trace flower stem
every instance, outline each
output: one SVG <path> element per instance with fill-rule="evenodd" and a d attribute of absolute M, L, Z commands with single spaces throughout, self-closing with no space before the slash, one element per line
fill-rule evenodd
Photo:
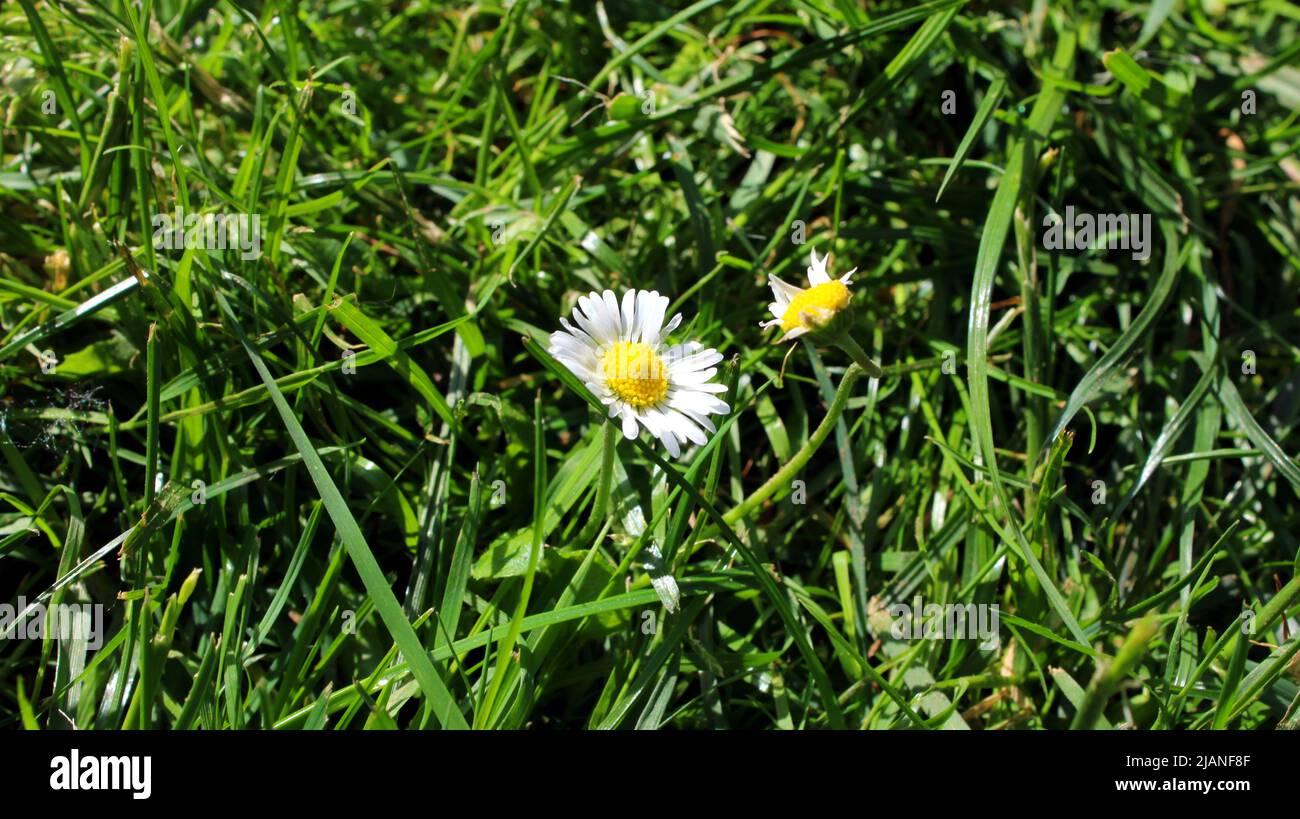
<path fill-rule="evenodd" d="M 845 333 L 836 342 L 854 361 L 870 378 L 879 378 L 884 374 L 881 366 L 868 356 L 861 346 L 849 335 Z"/>
<path fill-rule="evenodd" d="M 725 522 L 730 525 L 751 513 L 781 488 L 788 488 L 790 481 L 807 463 L 815 452 L 828 437 L 846 406 L 854 384 L 866 368 L 855 363 L 846 370 L 824 418 L 800 450 L 766 482 L 723 516 Z M 879 366 L 873 364 L 878 374 Z M 862 357 L 870 362 L 863 352 Z"/>
<path fill-rule="evenodd" d="M 620 425 L 606 418 L 602 426 L 602 458 L 600 470 L 597 479 L 597 492 L 590 517 L 577 538 L 577 543 L 585 543 L 595 537 L 604 523 L 608 508 L 608 504 L 611 491 L 613 463 L 620 431 Z"/>

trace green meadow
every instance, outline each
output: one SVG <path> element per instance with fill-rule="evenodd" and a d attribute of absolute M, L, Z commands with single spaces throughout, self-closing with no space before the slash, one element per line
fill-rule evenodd
<path fill-rule="evenodd" d="M 12 729 L 1267 729 L 1300 727 L 1300 236 L 1300 8 L 1283 0 L 1020 2 L 801 0 L 402 2 L 246 0 L 14 0 L 0 10 L 0 726 Z"/>

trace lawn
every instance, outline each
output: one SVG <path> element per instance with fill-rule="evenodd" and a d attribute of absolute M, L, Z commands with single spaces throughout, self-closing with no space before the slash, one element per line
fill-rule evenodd
<path fill-rule="evenodd" d="M 0 9 L 0 719 L 7 728 L 1201 729 L 1300 727 L 1300 236 L 1300 8 L 1283 0 L 1015 3 L 720 0 L 478 3 L 242 0 L 15 0 Z"/>

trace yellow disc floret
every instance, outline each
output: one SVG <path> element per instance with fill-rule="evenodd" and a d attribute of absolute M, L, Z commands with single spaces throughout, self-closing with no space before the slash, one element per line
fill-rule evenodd
<path fill-rule="evenodd" d="M 616 396 L 638 410 L 657 405 L 663 401 L 668 391 L 667 366 L 650 346 L 640 342 L 618 341 L 601 358 L 600 365 L 608 387 Z"/>
<path fill-rule="evenodd" d="M 832 315 L 848 305 L 851 295 L 848 288 L 841 281 L 831 280 L 802 291 L 793 298 L 781 317 L 781 329 L 786 332 L 807 325 L 803 314 L 808 313 L 816 317 L 822 311 L 828 311 Z"/>

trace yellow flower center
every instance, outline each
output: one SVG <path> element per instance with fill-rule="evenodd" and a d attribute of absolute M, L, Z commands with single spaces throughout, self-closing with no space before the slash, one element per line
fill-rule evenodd
<path fill-rule="evenodd" d="M 781 318 L 781 329 L 786 332 L 804 326 L 814 327 L 819 325 L 806 322 L 802 314 L 806 312 L 817 315 L 819 310 L 826 310 L 833 314 L 847 306 L 851 297 L 849 290 L 843 283 L 837 280 L 832 280 L 801 291 L 790 303 Z"/>
<path fill-rule="evenodd" d="M 615 344 L 602 356 L 600 365 L 609 388 L 616 396 L 635 408 L 639 409 L 659 404 L 665 397 L 668 391 L 667 366 L 649 345 L 638 342 L 620 341 Z"/>

